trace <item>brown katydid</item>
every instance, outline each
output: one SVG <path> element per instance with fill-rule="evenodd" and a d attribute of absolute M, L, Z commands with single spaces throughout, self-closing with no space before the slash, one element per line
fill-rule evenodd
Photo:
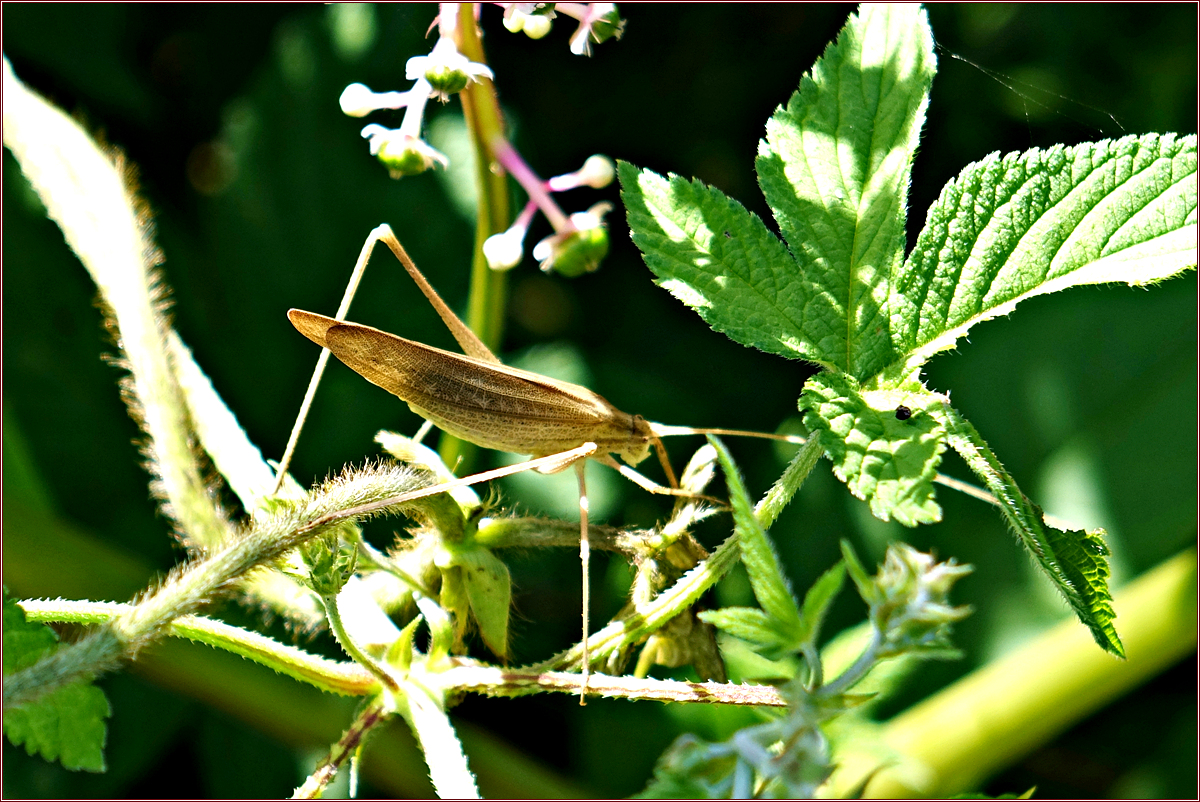
<path fill-rule="evenodd" d="M 450 434 L 486 448 L 531 455 L 528 462 L 470 476 L 371 505 L 372 509 L 525 470 L 554 473 L 574 465 L 578 479 L 580 502 L 580 548 L 583 573 L 582 699 L 589 671 L 588 640 L 589 579 L 588 507 L 584 465 L 589 458 L 608 465 L 650 492 L 683 496 L 695 495 L 679 488 L 659 437 L 670 435 L 711 433 L 754 436 L 803 442 L 800 438 L 746 431 L 665 426 L 621 411 L 587 388 L 504 365 L 450 309 L 418 270 L 386 223 L 373 230 L 365 243 L 341 306 L 334 318 L 292 308 L 287 317 L 302 334 L 324 348 L 280 467 L 280 477 L 286 472 L 299 430 L 330 352 L 367 380 L 403 399 L 414 412 Z M 399 337 L 380 330 L 342 320 L 375 244 L 381 240 L 390 248 L 458 341 L 466 355 L 456 354 Z M 646 458 L 654 447 L 671 487 L 659 485 L 631 468 Z M 621 457 L 628 465 L 617 462 L 613 455 Z"/>

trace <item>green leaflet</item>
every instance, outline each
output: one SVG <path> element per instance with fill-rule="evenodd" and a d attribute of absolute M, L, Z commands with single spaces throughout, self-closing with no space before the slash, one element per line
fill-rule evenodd
<path fill-rule="evenodd" d="M 941 520 L 941 509 L 934 499 L 933 481 L 945 447 L 946 431 L 933 413 L 945 403 L 944 397 L 925 391 L 893 390 L 862 391 L 847 375 L 828 372 L 809 378 L 799 404 L 807 428 L 815 434 L 834 466 L 834 472 L 858 498 L 868 501 L 875 516 L 885 521 L 893 518 L 907 527 Z"/>
<path fill-rule="evenodd" d="M 1143 285 L 1163 280 L 1196 266 L 1197 172 L 1195 136 L 1149 134 L 1074 146 L 990 156 L 965 168 L 944 190 L 929 212 L 927 223 L 891 292 L 891 325 L 896 351 L 904 357 L 903 374 L 921 365 L 935 352 L 949 348 L 977 322 L 1009 313 L 1020 300 L 1074 286 L 1112 282 Z"/>
<path fill-rule="evenodd" d="M 759 609 L 743 607 L 731 607 L 717 610 L 707 610 L 699 613 L 699 619 L 728 634 L 752 644 L 758 652 L 773 660 L 794 652 L 794 645 L 767 614 Z"/>
<path fill-rule="evenodd" d="M 840 561 L 822 574 L 806 593 L 803 603 L 800 639 L 801 643 L 811 647 L 815 651 L 817 646 L 817 642 L 826 613 L 843 586 L 847 567 Z"/>
<path fill-rule="evenodd" d="M 971 424 L 946 405 L 940 413 L 948 433 L 948 441 L 1000 501 L 1000 507 L 1010 527 L 1090 631 L 1099 646 L 1116 655 L 1124 657 L 1124 649 L 1113 624 L 1115 616 L 1108 584 L 1110 571 L 1106 559 L 1109 552 L 1103 541 L 1103 530 L 1089 532 L 1081 530 L 1065 531 L 1045 525 L 1043 512 L 1025 496 Z"/>
<path fill-rule="evenodd" d="M 743 344 L 791 358 L 800 358 L 865 379 L 893 360 L 886 308 L 890 276 L 902 262 L 908 177 L 934 71 L 932 41 L 923 10 L 917 6 L 867 6 L 851 20 L 789 101 L 772 116 L 757 159 L 760 185 L 791 251 L 754 215 L 716 189 L 672 175 L 669 179 L 621 162 L 622 192 L 632 236 L 661 285 L 700 314 L 711 326 Z"/>
<path fill-rule="evenodd" d="M 80 680 L 49 692 L 30 705 L 4 710 L 4 733 L 13 745 L 23 746 L 30 755 L 37 754 L 49 761 L 59 760 L 67 769 L 102 772 L 106 770 L 103 751 L 107 733 L 106 719 L 111 713 L 110 705 L 102 690 L 85 680 Z M 58 648 L 58 639 L 53 630 L 43 624 L 29 622 L 16 601 L 5 598 L 3 614 L 4 646 L 4 675 L 31 665 Z"/>
<path fill-rule="evenodd" d="M 511 576 L 505 563 L 481 546 L 454 550 L 454 564 L 462 569 L 462 577 L 472 613 L 485 643 L 492 652 L 503 658 L 508 658 L 508 628 L 511 603 Z"/>
<path fill-rule="evenodd" d="M 801 358 L 833 367 L 832 354 L 825 354 L 818 345 L 828 329 L 833 314 L 805 314 L 816 289 L 801 272 L 786 247 L 759 218 L 716 189 L 672 175 L 666 178 L 623 161 L 617 163 L 631 236 L 660 285 L 697 312 L 714 328 L 740 343 L 791 358 Z"/>
<path fill-rule="evenodd" d="M 886 306 L 890 279 L 903 258 L 909 176 L 936 66 L 932 37 L 924 10 L 918 5 L 863 4 L 801 82 L 785 108 L 777 109 L 768 122 L 756 162 L 759 184 L 795 257 L 816 288 L 802 316 L 815 315 L 823 324 L 817 341 L 829 364 L 860 379 L 873 375 L 892 356 Z"/>

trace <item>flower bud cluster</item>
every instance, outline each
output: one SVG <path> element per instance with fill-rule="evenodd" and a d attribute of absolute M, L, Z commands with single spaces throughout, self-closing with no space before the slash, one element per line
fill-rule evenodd
<path fill-rule="evenodd" d="M 534 246 L 532 253 L 546 273 L 554 270 L 570 278 L 594 271 L 608 251 L 609 241 L 603 218 L 613 209 L 610 203 L 600 201 L 585 211 L 566 216 L 554 201 L 550 194 L 580 187 L 602 188 L 611 183 L 615 176 L 615 165 L 607 157 L 596 155 L 590 156 L 579 170 L 541 181 L 511 148 L 503 147 L 497 154 L 498 159 L 523 186 L 531 197 L 510 228 L 484 242 L 484 254 L 491 268 L 505 271 L 519 263 L 524 254 L 524 240 L 530 224 L 540 209 L 554 228 L 555 233 L 543 239 Z"/>
<path fill-rule="evenodd" d="M 496 136 L 487 145 L 496 162 L 516 179 L 530 196 L 527 204 L 509 229 L 488 239 L 482 248 L 490 268 L 509 270 L 524 258 L 524 242 L 530 223 L 539 211 L 546 216 L 555 232 L 536 244 L 532 251 L 544 272 L 554 270 L 570 277 L 594 271 L 609 250 L 609 240 L 603 217 L 613 208 L 608 202 L 595 203 L 588 210 L 566 215 L 550 195 L 582 186 L 602 188 L 613 182 L 616 167 L 610 159 L 597 155 L 588 158 L 579 170 L 542 181 L 503 136 Z M 436 164 L 447 167 L 449 159 L 421 138 L 424 110 L 432 97 L 446 102 L 450 95 L 463 91 L 471 82 L 494 77 L 488 66 L 470 61 L 456 46 L 457 4 L 443 4 L 438 17 L 439 38 L 428 56 L 411 57 L 406 66 L 406 77 L 415 83 L 408 91 L 375 92 L 360 83 L 351 84 L 342 93 L 339 104 L 346 115 L 360 117 L 381 109 L 405 109 L 400 127 L 394 130 L 378 124 L 365 125 L 361 133 L 369 142 L 370 152 L 385 165 L 393 178 L 421 174 Z M 589 54 L 591 45 L 621 35 L 624 25 L 613 3 L 503 3 L 505 27 L 538 38 L 548 32 L 552 21 L 559 13 L 579 20 L 579 27 L 570 41 L 573 52 Z"/>
<path fill-rule="evenodd" d="M 361 117 L 380 109 L 406 109 L 399 129 L 390 129 L 378 124 L 367 125 L 362 131 L 362 136 L 369 140 L 370 150 L 387 168 L 394 178 L 422 173 L 435 164 L 448 165 L 448 158 L 421 139 L 424 112 L 427 102 L 434 98 L 447 102 L 450 95 L 462 91 L 470 82 L 493 77 L 489 67 L 471 61 L 459 51 L 452 38 L 442 35 L 428 55 L 410 58 L 406 66 L 406 77 L 416 83 L 408 90 L 377 93 L 359 82 L 346 87 L 339 100 L 342 111 L 349 116 Z"/>
<path fill-rule="evenodd" d="M 577 55 L 591 55 L 591 46 L 615 37 L 619 39 L 623 33 L 624 24 L 614 3 L 499 3 L 504 9 L 504 25 L 511 33 L 523 32 L 532 39 L 539 39 L 549 33 L 554 19 L 560 14 L 578 20 L 578 26 L 570 39 L 570 50 Z"/>
<path fill-rule="evenodd" d="M 300 550 L 302 558 L 308 570 L 307 575 L 301 578 L 319 595 L 324 597 L 337 595 L 356 570 L 357 564 L 357 547 L 350 544 L 343 544 L 336 530 L 329 534 L 314 538 L 303 545 Z"/>
<path fill-rule="evenodd" d="M 953 559 L 943 563 L 936 563 L 934 557 L 920 552 L 903 543 L 894 543 L 889 546 L 883 566 L 866 588 L 859 588 L 870 607 L 870 619 L 882 636 L 883 643 L 880 657 L 910 650 L 943 650 L 952 648 L 949 641 L 949 625 L 966 618 L 972 612 L 968 606 L 951 606 L 947 600 L 952 584 L 973 570 L 971 566 L 956 564 Z"/>

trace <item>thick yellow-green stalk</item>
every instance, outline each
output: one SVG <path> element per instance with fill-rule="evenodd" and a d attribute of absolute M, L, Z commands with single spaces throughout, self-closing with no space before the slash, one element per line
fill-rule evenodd
<path fill-rule="evenodd" d="M 1124 634 L 1128 660 L 1122 661 L 1097 649 L 1089 634 L 1073 619 L 1067 619 L 1010 654 L 982 668 L 889 721 L 882 729 L 882 741 L 900 760 L 877 773 L 866 787 L 866 796 L 878 798 L 951 796 L 976 789 L 990 776 L 1166 668 L 1196 648 L 1197 636 L 1196 580 L 1197 554 L 1191 549 L 1161 564 L 1116 593 L 1114 606 Z M 841 767 L 832 780 L 831 793 L 842 796 L 878 765 L 878 754 L 850 753 L 839 756 Z"/>

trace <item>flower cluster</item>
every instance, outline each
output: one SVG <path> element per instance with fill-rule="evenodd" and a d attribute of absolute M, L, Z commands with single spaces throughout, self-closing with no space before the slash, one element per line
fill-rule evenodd
<path fill-rule="evenodd" d="M 513 33 L 524 31 L 531 39 L 540 39 L 549 32 L 558 13 L 578 20 L 579 24 L 570 39 L 570 50 L 577 55 L 591 55 L 591 46 L 615 37 L 619 39 L 623 33 L 624 21 L 620 19 L 616 5 L 612 3 L 499 3 L 504 9 L 504 26 Z"/>
<path fill-rule="evenodd" d="M 585 211 L 566 215 L 552 199 L 550 194 L 582 186 L 597 188 L 609 185 L 616 174 L 612 161 L 602 156 L 591 156 L 578 171 L 543 180 L 536 175 L 507 140 L 497 136 L 487 143 L 493 159 L 519 182 L 530 197 L 524 209 L 509 229 L 486 240 L 483 253 L 492 269 L 505 270 L 515 266 L 523 257 L 525 235 L 538 210 L 547 217 L 555 232 L 533 247 L 533 254 L 545 271 L 555 270 L 571 277 L 595 270 L 610 247 L 603 217 L 613 208 L 607 203 L 596 203 Z M 346 87 L 339 100 L 343 113 L 359 118 L 380 109 L 405 109 L 400 128 L 394 129 L 371 123 L 360 132 L 369 142 L 370 152 L 385 165 L 393 178 L 420 174 L 437 164 L 448 166 L 449 159 L 421 138 L 425 107 L 431 98 L 443 101 L 484 78 L 493 79 L 493 73 L 486 65 L 470 61 L 456 46 L 457 4 L 441 5 L 438 20 L 439 37 L 429 55 L 408 59 L 405 76 L 415 84 L 407 91 L 375 92 L 359 82 Z M 535 40 L 547 34 L 558 13 L 579 20 L 579 26 L 571 38 L 571 51 L 589 56 L 591 45 L 621 35 L 624 25 L 613 3 L 499 3 L 504 9 L 504 25 L 511 31 L 523 31 Z"/>
<path fill-rule="evenodd" d="M 607 157 L 596 155 L 590 156 L 579 170 L 543 181 L 537 177 L 511 148 L 501 147 L 496 154 L 499 161 L 522 185 L 531 198 L 509 229 L 487 239 L 482 247 L 490 268 L 506 271 L 519 263 L 524 253 L 524 240 L 531 222 L 540 209 L 554 228 L 555 233 L 537 243 L 532 252 L 544 272 L 554 270 L 571 278 L 595 270 L 608 251 L 609 243 L 603 217 L 613 208 L 608 202 L 596 203 L 587 210 L 566 216 L 552 198 L 550 194 L 583 186 L 601 188 L 610 184 L 615 176 L 615 165 Z"/>
<path fill-rule="evenodd" d="M 370 150 L 388 169 L 393 178 L 424 172 L 435 164 L 448 165 L 448 158 L 420 138 L 426 103 L 433 97 L 446 102 L 451 94 L 462 91 L 470 82 L 492 77 L 492 72 L 487 66 L 470 61 L 460 53 L 452 38 L 445 36 L 439 38 L 429 55 L 410 58 L 406 66 L 406 78 L 416 81 L 409 91 L 376 93 L 359 82 L 346 87 L 339 100 L 342 112 L 350 116 L 361 117 L 380 109 L 406 109 L 399 129 L 389 129 L 376 123 L 363 127 L 362 136 L 369 140 Z"/>

